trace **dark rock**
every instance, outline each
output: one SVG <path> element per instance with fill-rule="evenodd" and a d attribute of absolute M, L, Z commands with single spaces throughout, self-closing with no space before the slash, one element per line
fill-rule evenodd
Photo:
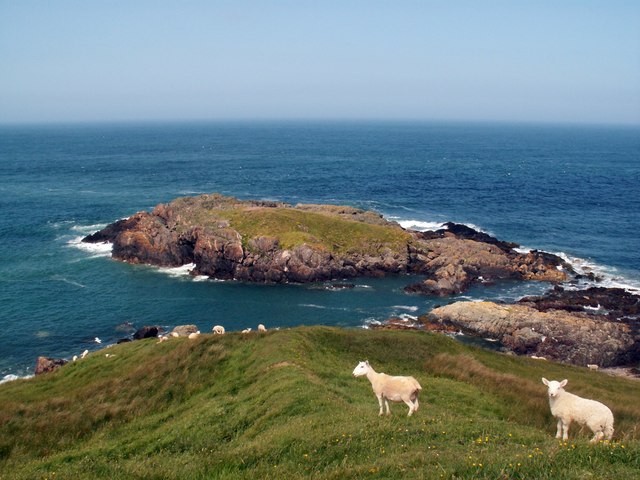
<path fill-rule="evenodd" d="M 560 290 L 555 288 L 541 296 L 531 296 L 522 298 L 519 303 L 526 304 L 542 312 L 553 310 L 557 310 L 592 313 L 596 312 L 600 314 L 606 313 L 610 319 L 620 319 L 624 317 L 634 318 L 640 316 L 640 297 L 620 288 L 593 287 L 583 290 Z"/>
<path fill-rule="evenodd" d="M 37 360 L 35 370 L 35 375 L 39 375 L 45 373 L 51 372 L 66 364 L 69 361 L 62 359 L 56 359 L 45 357 L 40 356 Z"/>
<path fill-rule="evenodd" d="M 129 342 L 133 341 L 129 338 L 124 338 L 119 340 L 118 339 L 117 344 L 120 344 Z"/>
<path fill-rule="evenodd" d="M 156 326 L 144 326 L 136 331 L 133 336 L 133 340 L 138 340 L 146 338 L 150 338 L 157 337 L 160 329 Z"/>

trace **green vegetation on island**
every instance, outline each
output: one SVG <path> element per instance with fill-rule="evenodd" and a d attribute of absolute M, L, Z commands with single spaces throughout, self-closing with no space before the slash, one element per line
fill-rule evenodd
<path fill-rule="evenodd" d="M 564 365 L 505 355 L 466 346 L 444 336 L 421 332 L 375 331 L 321 327 L 302 327 L 259 334 L 202 335 L 196 339 L 144 340 L 103 349 L 49 374 L 0 385 L 0 479 L 106 478 L 111 479 L 222 479 L 467 478 L 535 478 L 539 479 L 634 478 L 640 470 L 640 382 Z M 555 440 L 555 421 L 551 416 L 542 377 L 569 380 L 568 391 L 606 403 L 616 416 L 614 442 L 589 445 L 590 429 L 573 426 L 569 442 Z M 413 375 L 422 385 L 419 411 L 408 418 L 406 405 L 391 404 L 392 416 L 379 417 L 377 401 L 366 378 L 353 378 L 351 373 L 358 361 L 367 359 L 378 371 L 399 375 Z"/>

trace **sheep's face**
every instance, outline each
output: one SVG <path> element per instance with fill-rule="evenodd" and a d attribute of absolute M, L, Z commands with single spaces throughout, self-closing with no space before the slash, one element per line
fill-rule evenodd
<path fill-rule="evenodd" d="M 352 373 L 354 377 L 358 377 L 361 376 L 366 375 L 368 370 L 369 370 L 369 366 L 368 362 L 359 362 L 359 363 L 355 368 Z"/>
<path fill-rule="evenodd" d="M 563 387 L 567 384 L 568 381 L 566 379 L 561 382 L 555 381 L 549 381 L 544 378 L 542 380 L 544 384 L 548 386 L 548 394 L 549 398 L 554 398 L 558 396 L 561 391 L 563 391 Z"/>

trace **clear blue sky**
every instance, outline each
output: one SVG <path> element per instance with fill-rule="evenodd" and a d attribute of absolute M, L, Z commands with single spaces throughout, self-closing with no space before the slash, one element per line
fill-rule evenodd
<path fill-rule="evenodd" d="M 345 0 L 220 1 L 82 0 L 0 0 L 0 123 L 141 120 L 312 118 L 333 119 L 406 119 L 571 122 L 640 124 L 640 1 L 602 0 L 407 1 Z"/>

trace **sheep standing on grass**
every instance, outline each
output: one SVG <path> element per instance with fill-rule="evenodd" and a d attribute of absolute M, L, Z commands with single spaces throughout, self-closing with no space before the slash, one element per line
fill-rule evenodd
<path fill-rule="evenodd" d="M 602 439 L 611 440 L 614 432 L 614 419 L 611 410 L 603 404 L 597 401 L 583 398 L 565 391 L 563 387 L 569 382 L 565 378 L 562 382 L 550 381 L 542 377 L 542 382 L 548 386 L 548 393 L 551 412 L 554 417 L 558 418 L 556 439 L 562 437 L 564 441 L 568 440 L 569 425 L 574 421 L 582 425 L 587 425 L 595 435 L 590 442 L 594 443 Z"/>
<path fill-rule="evenodd" d="M 223 326 L 219 325 L 215 325 L 212 330 L 214 334 L 218 334 L 222 335 L 225 334 L 225 329 Z"/>
<path fill-rule="evenodd" d="M 257 328 L 259 332 L 265 332 L 267 331 L 266 327 L 263 324 L 259 324 Z"/>
<path fill-rule="evenodd" d="M 383 415 L 383 401 L 386 406 L 386 414 L 390 415 L 388 400 L 395 402 L 403 402 L 409 406 L 408 416 L 411 416 L 419 408 L 418 395 L 422 388 L 415 378 L 408 376 L 390 376 L 383 373 L 376 373 L 367 360 L 359 363 L 353 371 L 353 376 L 357 377 L 366 375 L 371 383 L 374 393 L 378 399 L 380 408 L 379 415 Z"/>

